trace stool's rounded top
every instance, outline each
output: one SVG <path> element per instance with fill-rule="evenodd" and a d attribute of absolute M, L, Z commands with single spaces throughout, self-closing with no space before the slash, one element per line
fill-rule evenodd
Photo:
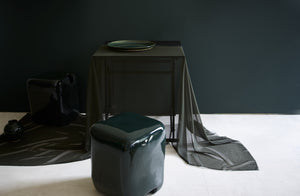
<path fill-rule="evenodd" d="M 124 150 L 128 149 L 134 145 L 144 143 L 148 143 L 155 139 L 162 138 L 164 139 L 165 135 L 164 130 L 164 126 L 161 122 L 151 118 L 137 114 L 133 113 L 123 113 L 112 117 L 105 121 L 101 121 L 96 123 L 91 126 L 91 134 L 93 138 L 97 140 L 122 149 Z"/>

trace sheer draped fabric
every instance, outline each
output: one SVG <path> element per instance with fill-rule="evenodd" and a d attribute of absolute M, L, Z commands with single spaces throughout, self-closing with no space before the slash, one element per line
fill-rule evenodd
<path fill-rule="evenodd" d="M 249 152 L 239 141 L 215 134 L 206 129 L 203 125 L 194 93 L 190 76 L 188 71 L 188 67 L 182 47 L 179 45 L 162 46 L 158 45 L 150 51 L 142 52 L 123 53 L 110 50 L 106 47 L 102 47 L 94 54 L 90 68 L 88 87 L 87 107 L 88 127 L 98 120 L 104 120 L 105 112 L 106 108 L 105 103 L 109 97 L 105 88 L 108 88 L 106 77 L 106 68 L 112 64 L 112 59 L 116 59 L 129 60 L 132 64 L 138 58 L 140 63 L 141 58 L 150 59 L 148 58 L 168 57 L 175 58 L 177 63 L 174 64 L 177 70 L 175 80 L 177 92 L 175 94 L 175 104 L 176 112 L 179 116 L 179 121 L 176 129 L 175 142 L 173 142 L 173 146 L 181 157 L 188 163 L 192 165 L 201 166 L 214 169 L 223 170 L 258 170 L 256 162 Z M 121 77 L 112 78 L 114 84 L 123 84 L 129 81 Z M 141 111 L 133 100 L 133 104 L 129 102 L 125 104 L 130 104 L 132 110 L 127 112 Z M 90 135 L 88 129 L 86 140 L 86 148 L 90 149 Z M 143 104 L 150 104 L 154 97 L 144 97 Z M 129 92 L 120 87 L 116 91 L 122 95 Z M 144 79 L 147 87 L 151 86 L 151 80 Z M 144 115 L 150 115 L 146 108 L 143 112 Z M 167 91 L 162 90 L 160 96 L 163 97 Z M 162 103 L 156 104 L 152 102 L 153 108 Z M 139 66 L 139 71 L 138 75 L 144 66 Z M 133 92 L 137 96 L 143 92 Z M 138 85 L 143 81 L 139 80 L 135 83 Z M 153 78 L 157 78 L 159 75 L 153 75 Z M 118 74 L 123 74 L 119 70 Z"/>
<path fill-rule="evenodd" d="M 23 166 L 27 166 L 48 165 L 52 164 L 65 163 L 87 159 L 90 157 L 90 152 L 85 150 L 86 119 L 85 116 L 80 115 L 69 124 L 64 126 L 50 126 L 38 124 L 32 120 L 32 116 L 28 113 L 18 121 L 24 126 L 25 131 L 24 135 L 21 139 L 14 141 L 10 141 L 3 137 L 0 138 L 0 165 Z"/>
<path fill-rule="evenodd" d="M 137 112 L 146 115 L 163 115 L 170 114 L 170 107 L 172 115 L 177 114 L 179 118 L 178 124 L 175 128 L 175 140 L 172 144 L 182 158 L 189 164 L 220 170 L 257 170 L 258 166 L 248 150 L 238 141 L 212 133 L 203 126 L 193 89 L 184 53 L 182 47 L 176 43 L 167 43 L 170 45 L 158 46 L 149 51 L 141 52 L 118 52 L 102 47 L 94 54 L 90 67 L 87 96 L 87 122 L 84 116 L 80 116 L 68 125 L 60 127 L 52 126 L 46 126 L 34 123 L 29 114 L 20 120 L 26 127 L 26 136 L 19 141 L 10 142 L 0 137 L 0 165 L 43 165 L 61 163 L 86 159 L 90 157 L 90 134 L 89 127 L 97 121 L 104 120 L 104 115 L 111 111 L 115 113 L 124 110 L 128 112 Z M 108 73 L 108 69 L 112 64 L 112 59 L 116 60 L 118 66 L 112 67 L 112 72 Z M 121 63 L 130 61 L 130 66 Z M 131 69 L 138 69 L 137 72 Z M 150 89 L 155 90 L 149 93 Z M 129 66 L 131 70 L 126 70 Z M 126 87 L 125 83 L 130 83 Z M 112 105 L 107 105 L 108 101 Z"/>
<path fill-rule="evenodd" d="M 193 89 L 186 61 L 185 62 L 182 68 L 181 84 L 179 121 L 177 129 L 177 141 L 174 146 L 180 156 L 188 163 L 192 165 L 201 166 L 214 169 L 225 170 L 257 170 L 258 168 L 256 162 L 249 152 L 239 141 L 228 138 L 229 137 L 220 136 L 207 130 L 203 125 Z"/>

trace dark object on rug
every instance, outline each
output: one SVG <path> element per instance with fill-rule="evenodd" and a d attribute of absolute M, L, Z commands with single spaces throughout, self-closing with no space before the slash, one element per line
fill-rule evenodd
<path fill-rule="evenodd" d="M 5 138 L 7 138 L 9 140 L 15 140 L 19 139 L 23 136 L 24 130 L 24 129 L 21 123 L 20 123 L 16 120 L 9 120 L 5 127 L 4 128 L 4 134 Z"/>
<path fill-rule="evenodd" d="M 160 122 L 156 120 L 136 114 L 130 113 L 124 113 L 110 118 L 108 120 L 95 123 L 91 128 L 91 148 L 92 176 L 94 185 L 98 191 L 110 195 L 137 196 L 145 195 L 150 192 L 153 193 L 159 190 L 163 183 L 165 150 L 165 136 L 164 125 Z"/>
<path fill-rule="evenodd" d="M 79 100 L 79 96 L 77 82 L 77 78 L 74 74 L 70 73 L 48 73 L 35 76 L 27 80 L 27 90 L 32 118 L 36 123 L 51 125 L 61 126 L 69 124 L 73 120 L 78 116 Z"/>
<path fill-rule="evenodd" d="M 55 164 L 72 162 L 86 159 L 90 157 L 90 152 L 85 151 L 86 120 L 86 116 L 80 114 L 66 126 L 53 126 L 38 124 L 32 120 L 32 116 L 28 113 L 23 118 L 18 121 L 18 126 L 17 126 L 13 120 L 13 126 L 8 128 L 11 129 L 15 128 L 22 125 L 24 129 L 24 132 L 21 139 L 17 140 L 10 140 L 3 134 L 0 138 L 0 165 L 21 166 L 33 166 Z"/>

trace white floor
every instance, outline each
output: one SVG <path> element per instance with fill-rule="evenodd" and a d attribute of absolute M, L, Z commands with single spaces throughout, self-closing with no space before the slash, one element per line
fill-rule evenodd
<path fill-rule="evenodd" d="M 169 144 L 166 149 L 165 168 L 165 175 L 163 187 L 154 195 L 161 196 L 220 196 L 277 196 L 296 196 L 300 195 L 300 115 L 248 115 L 211 114 L 209 115 L 202 115 L 202 119 L 207 128 L 218 133 L 241 141 L 248 149 L 257 161 L 260 169 L 259 171 L 220 171 L 187 165 L 176 153 Z M 32 167 L 22 167 L 0 166 L 0 196 L 29 196 L 34 195 L 53 196 L 77 196 L 81 195 L 88 196 L 97 196 L 101 195 L 94 189 L 91 177 L 91 171 L 90 160 L 85 160 L 66 164 Z M 9 119 L 18 118 L 25 114 L 19 113 L 0 113 L 0 134 Z"/>

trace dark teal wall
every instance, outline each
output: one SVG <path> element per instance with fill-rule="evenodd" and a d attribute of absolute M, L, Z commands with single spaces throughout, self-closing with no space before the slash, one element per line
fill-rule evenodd
<path fill-rule="evenodd" d="M 97 47 L 106 40 L 127 39 L 172 40 L 181 40 L 187 57 L 194 88 L 201 113 L 293 113 L 300 109 L 300 4 L 298 0 L 265 1 L 261 0 L 228 1 L 216 0 L 153 0 L 149 1 L 137 0 L 112 0 L 108 1 L 92 0 L 81 1 L 77 0 L 69 1 L 29 1 L 13 0 L 1 3 L 0 10 L 0 52 L 1 56 L 0 73 L 0 111 L 29 111 L 26 90 L 26 79 L 33 75 L 43 72 L 54 71 L 68 71 L 76 73 L 80 80 L 81 106 L 84 111 L 86 83 L 90 58 Z"/>

